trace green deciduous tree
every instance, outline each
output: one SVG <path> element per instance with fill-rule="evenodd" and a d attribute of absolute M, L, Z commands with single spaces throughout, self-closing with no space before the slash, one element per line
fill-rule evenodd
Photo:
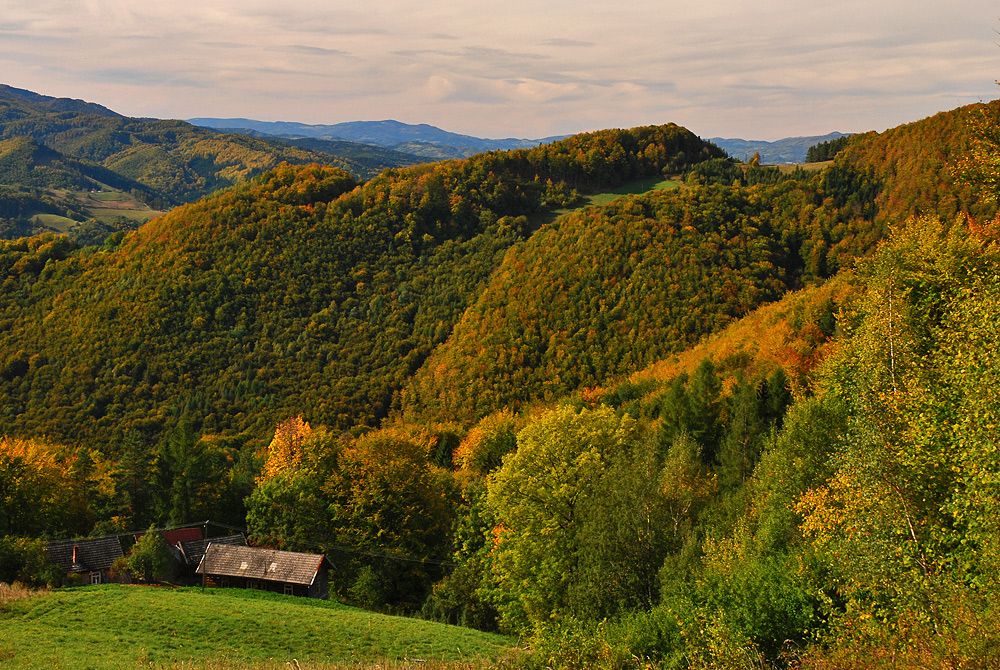
<path fill-rule="evenodd" d="M 178 564 L 170 548 L 164 539 L 162 533 L 152 528 L 143 534 L 131 549 L 128 555 L 118 559 L 113 566 L 113 570 L 127 573 L 133 578 L 148 583 L 167 581 L 173 580 L 177 572 Z"/>
<path fill-rule="evenodd" d="M 321 492 L 321 483 L 313 473 L 297 470 L 279 473 L 259 484 L 248 498 L 246 521 L 252 543 L 292 551 L 319 551 L 331 541 L 332 535 L 329 526 L 328 498 Z"/>
<path fill-rule="evenodd" d="M 981 536 L 975 529 L 995 528 L 992 482 L 999 471 L 992 420 L 999 410 L 994 382 L 998 365 L 995 342 L 997 311 L 996 279 L 1000 274 L 1000 251 L 994 233 L 959 223 L 949 225 L 927 218 L 908 222 L 860 269 L 868 290 L 852 319 L 851 338 L 827 373 L 824 386 L 846 407 L 843 438 L 834 446 L 831 475 L 802 494 L 795 509 L 804 517 L 802 528 L 838 579 L 851 603 L 849 617 L 874 617 L 896 631 L 922 625 L 932 631 L 955 625 L 946 618 L 945 593 L 968 598 L 981 587 L 970 588 L 996 567 L 991 530 Z"/>
<path fill-rule="evenodd" d="M 49 561 L 45 549 L 45 544 L 40 540 L 7 536 L 0 539 L 0 582 L 11 584 L 17 582 L 31 587 L 58 586 L 62 580 L 62 573 L 59 567 Z"/>
<path fill-rule="evenodd" d="M 577 412 L 572 407 L 562 407 L 542 415 L 518 433 L 518 450 L 505 457 L 503 466 L 489 477 L 487 503 L 498 522 L 490 558 L 491 599 L 498 608 L 503 626 L 513 630 L 523 629 L 566 616 L 572 609 L 572 591 L 579 587 L 579 570 L 585 545 L 583 533 L 612 459 L 624 452 L 635 438 L 635 422 L 629 417 L 620 418 L 607 407 Z"/>

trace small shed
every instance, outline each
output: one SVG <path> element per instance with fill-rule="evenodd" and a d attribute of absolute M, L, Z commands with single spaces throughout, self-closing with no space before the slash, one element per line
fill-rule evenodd
<path fill-rule="evenodd" d="M 78 575 L 82 583 L 99 584 L 111 581 L 111 567 L 115 560 L 124 555 L 119 537 L 110 536 L 99 538 L 78 540 L 69 542 L 49 543 L 46 548 L 50 560 L 61 568 L 65 577 Z"/>
<path fill-rule="evenodd" d="M 283 551 L 265 548 L 229 545 L 212 542 L 206 547 L 204 555 L 196 571 L 202 578 L 203 586 L 227 588 L 249 588 L 312 598 L 329 599 L 329 570 L 331 565 L 324 555 Z"/>

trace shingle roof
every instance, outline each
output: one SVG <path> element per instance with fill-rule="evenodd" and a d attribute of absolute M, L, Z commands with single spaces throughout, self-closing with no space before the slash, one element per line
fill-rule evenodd
<path fill-rule="evenodd" d="M 108 570 L 116 559 L 123 556 L 120 540 L 117 536 L 108 537 L 47 544 L 46 548 L 51 561 L 59 566 L 66 573 L 84 571 Z M 77 567 L 74 571 L 74 547 L 77 547 Z"/>
<path fill-rule="evenodd" d="M 185 561 L 190 565 L 198 565 L 205 553 L 206 546 L 211 543 L 233 545 L 246 546 L 246 540 L 244 535 L 240 534 L 233 535 L 179 542 L 178 544 Z"/>
<path fill-rule="evenodd" d="M 324 555 L 281 551 L 256 547 L 238 546 L 210 543 L 196 572 L 202 574 L 237 577 L 306 585 L 312 584 L 319 569 L 326 560 Z"/>

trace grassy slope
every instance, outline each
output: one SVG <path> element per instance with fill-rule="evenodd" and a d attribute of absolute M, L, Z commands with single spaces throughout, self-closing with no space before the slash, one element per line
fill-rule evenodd
<path fill-rule="evenodd" d="M 627 183 L 612 189 L 585 197 L 587 204 L 598 205 L 607 204 L 625 195 L 635 195 L 647 193 L 651 191 L 666 190 L 681 187 L 681 183 L 677 181 L 667 180 L 656 177 L 648 177 Z"/>
<path fill-rule="evenodd" d="M 683 184 L 679 181 L 669 180 L 654 176 L 633 180 L 613 188 L 590 194 L 583 195 L 578 203 L 571 207 L 542 211 L 529 217 L 533 228 L 536 229 L 542 225 L 551 223 L 560 217 L 593 205 L 601 206 L 606 205 L 626 195 L 640 195 L 654 191 L 669 190 L 682 187 Z"/>
<path fill-rule="evenodd" d="M 495 660 L 507 656 L 513 647 L 507 638 L 444 624 L 376 614 L 338 604 L 252 591 L 190 588 L 170 589 L 108 585 L 59 590 L 4 605 L 0 613 L 0 668 L 128 668 L 225 658 L 231 668 L 270 660 L 373 663 L 384 659 Z"/>

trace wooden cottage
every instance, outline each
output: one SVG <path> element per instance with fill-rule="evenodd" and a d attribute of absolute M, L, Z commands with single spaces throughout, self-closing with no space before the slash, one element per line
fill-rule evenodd
<path fill-rule="evenodd" d="M 282 551 L 257 547 L 237 546 L 212 542 L 205 548 L 205 553 L 196 571 L 202 578 L 203 586 L 258 589 L 310 598 L 329 599 L 329 570 L 331 565 L 324 555 Z"/>
<path fill-rule="evenodd" d="M 61 568 L 65 578 L 77 577 L 83 584 L 99 584 L 111 581 L 111 567 L 115 560 L 124 555 L 119 536 L 106 537 L 48 544 L 46 550 L 51 561 Z"/>

